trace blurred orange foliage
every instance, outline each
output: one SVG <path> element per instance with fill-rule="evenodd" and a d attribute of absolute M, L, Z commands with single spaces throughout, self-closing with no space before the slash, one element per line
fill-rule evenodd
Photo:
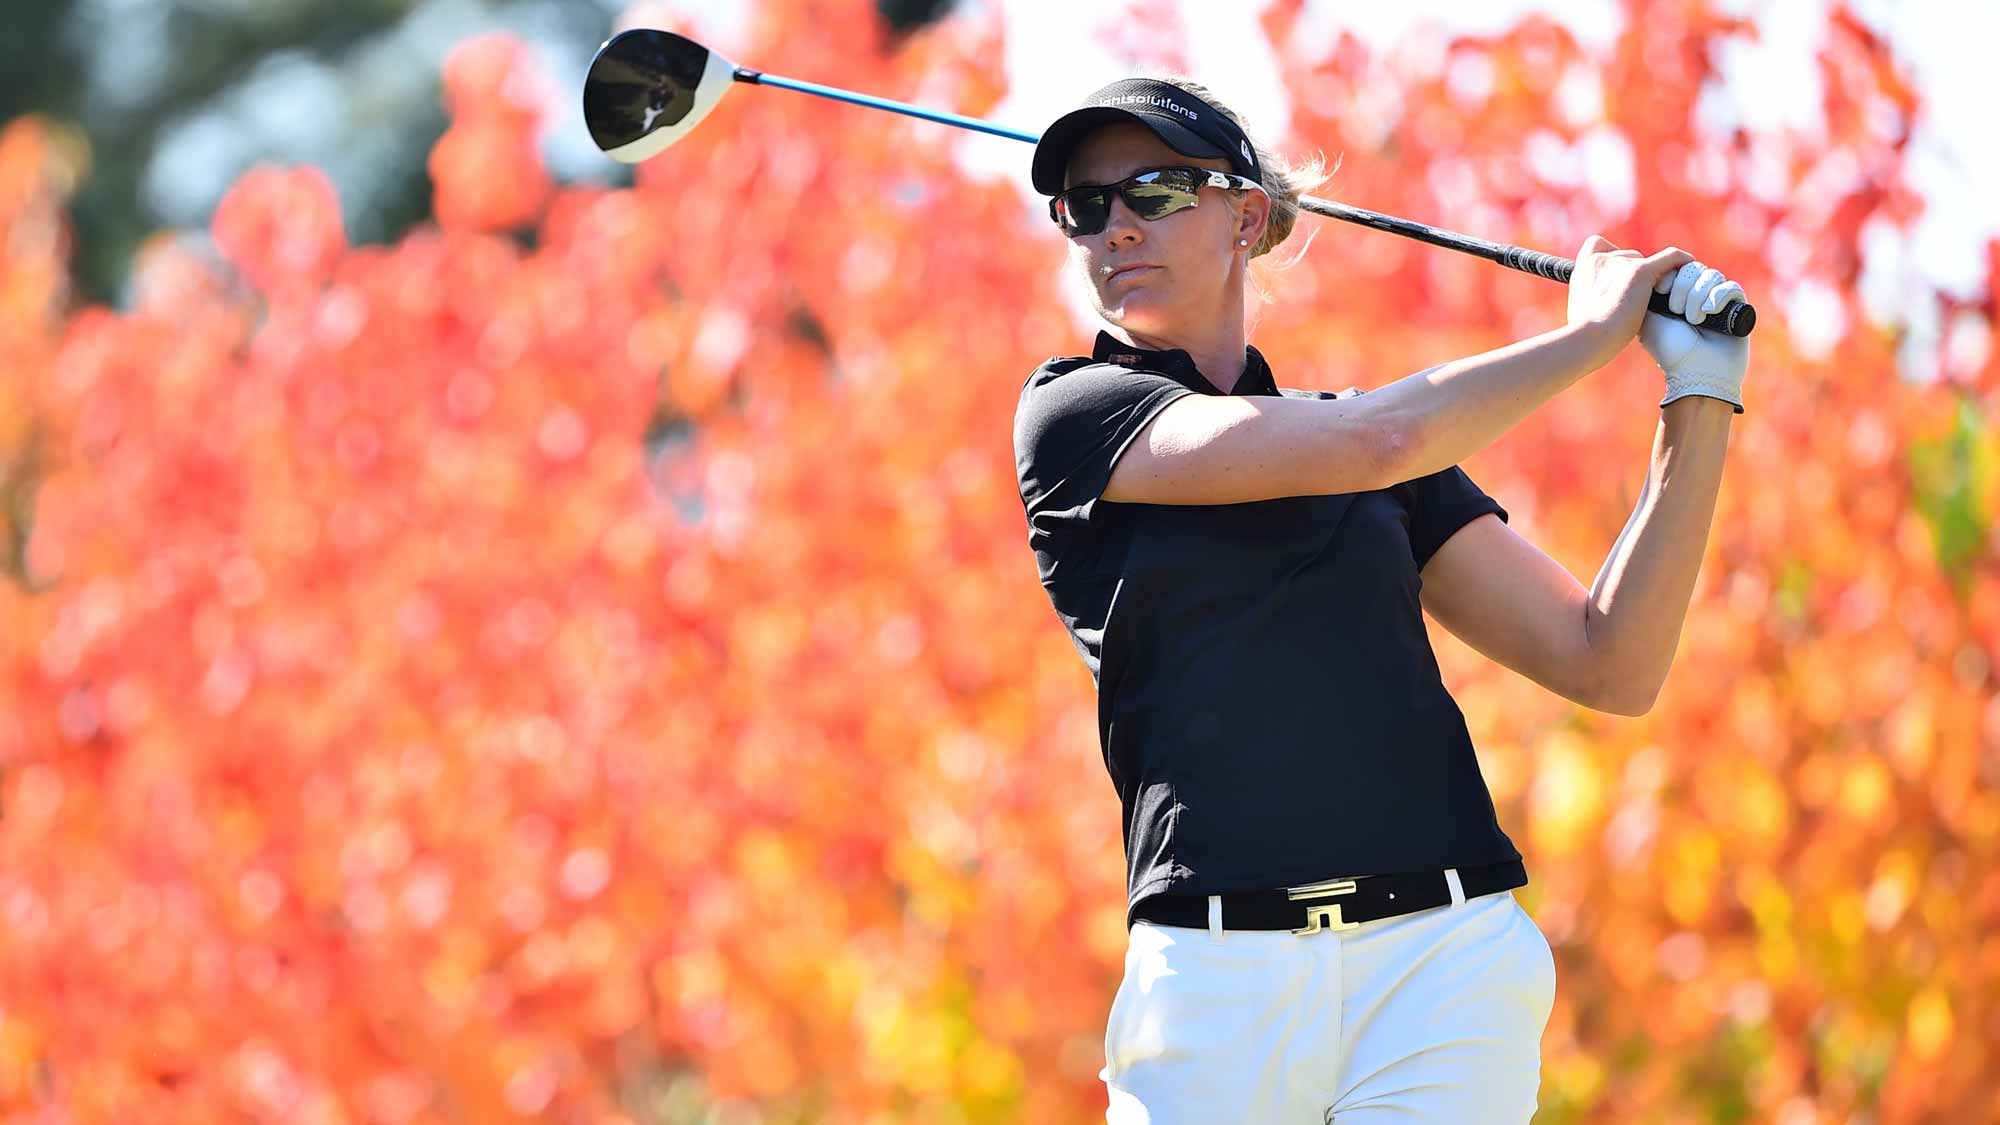
<path fill-rule="evenodd" d="M 437 221 L 388 246 L 350 246 L 327 177 L 311 167 L 250 172 L 215 212 L 215 255 L 163 234 L 139 257 L 128 310 L 73 306 L 65 201 L 85 169 L 81 146 L 35 117 L 0 131 L 0 741 L 0 1119 L 25 1121 L 668 1122 L 724 1102 L 772 1121 L 1084 1122 L 1102 1114 L 1101 1029 L 1125 946 L 1117 806 L 1098 757 L 1090 683 L 1036 585 L 1011 468 L 1010 419 L 1020 381 L 1041 358 L 1088 348 L 1059 291 L 1062 244 L 1020 182 L 969 179 L 944 127 L 785 93 L 740 94 L 624 190 L 553 188 L 535 153 L 537 63 L 521 42 L 481 38 L 445 66 L 452 125 L 432 154 Z M 1624 35 L 1601 57 L 1543 18 L 1418 59 L 1376 56 L 1350 35 L 1309 56 L 1291 48 L 1301 0 L 1263 16 L 1296 102 L 1287 149 L 1345 154 L 1324 195 L 1564 253 L 1596 230 L 1627 246 L 1685 245 L 1742 282 L 1765 313 L 1701 584 L 1661 703 L 1640 720 L 1581 711 L 1434 632 L 1507 828 L 1530 854 L 1524 901 L 1558 949 L 1560 993 L 1544 1046 L 1543 1122 L 1978 1121 L 2000 1118 L 2000 720 L 1994 348 L 1950 350 L 1931 381 L 1898 378 L 1898 337 L 1866 320 L 1857 291 L 1862 227 L 1921 212 L 1901 170 L 1917 99 L 1884 45 L 1844 12 L 1827 25 L 1824 134 L 1712 134 L 1694 119 L 1720 41 L 1753 31 L 1700 2 L 1628 2 Z M 1368 387 L 1559 324 L 1562 290 L 1468 258 L 1336 223 L 1278 289 L 1254 336 L 1291 387 Z M 1528 535 L 1581 576 L 1592 576 L 1635 503 L 1657 417 L 1658 374 L 1635 347 L 1466 465 Z M 767 0 L 746 26 L 743 61 L 780 73 L 981 114 L 1007 87 L 991 14 L 955 18 L 890 48 L 870 5 Z M 1836 339 L 1793 339 L 1783 312 L 1803 295 L 1829 297 L 1846 328 Z M 1990 341 L 2000 247 L 1989 287 L 1946 310 Z M 1630 154 L 1630 184 L 1593 182 L 1605 155 Z"/>

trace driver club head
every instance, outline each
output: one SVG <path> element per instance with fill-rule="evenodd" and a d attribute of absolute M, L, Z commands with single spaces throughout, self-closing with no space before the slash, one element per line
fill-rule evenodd
<path fill-rule="evenodd" d="M 608 156 L 623 163 L 637 163 L 663 152 L 698 125 L 734 83 L 736 68 L 728 59 L 683 36 L 654 29 L 631 29 L 613 36 L 600 46 L 589 67 L 583 91 L 584 117 L 593 142 Z"/>

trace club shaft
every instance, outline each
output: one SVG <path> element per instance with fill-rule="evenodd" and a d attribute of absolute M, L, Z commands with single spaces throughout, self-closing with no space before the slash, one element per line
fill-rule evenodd
<path fill-rule="evenodd" d="M 910 104 L 764 73 L 738 66 L 735 77 L 737 81 L 784 88 L 859 105 L 877 108 L 1017 140 L 1032 144 L 1039 142 L 1039 135 L 1006 128 L 979 119 L 933 110 Z"/>
<path fill-rule="evenodd" d="M 1300 208 L 1321 215 L 1339 219 L 1502 262 L 1508 251 L 1522 249 L 1496 243 L 1384 214 L 1311 196 L 1301 196 L 1298 201 Z M 1570 270 L 1563 270 L 1563 276 L 1554 279 L 1567 282 Z M 1558 258 L 1573 270 L 1574 261 Z"/>
<path fill-rule="evenodd" d="M 1576 267 L 1573 260 L 1517 246 L 1491 242 L 1433 226 L 1310 196 L 1299 198 L 1300 209 L 1484 258 L 1516 270 L 1568 284 Z M 737 81 L 783 88 L 1035 144 L 1041 140 L 1039 134 L 1006 128 L 983 120 L 761 72 L 738 65 L 734 76 Z M 1757 313 L 1747 302 L 1732 302 L 1703 322 L 1703 329 L 1741 337 L 1753 331 Z M 1655 292 L 1649 299 L 1649 309 L 1663 316 L 1678 316 L 1669 307 L 1669 296 Z"/>

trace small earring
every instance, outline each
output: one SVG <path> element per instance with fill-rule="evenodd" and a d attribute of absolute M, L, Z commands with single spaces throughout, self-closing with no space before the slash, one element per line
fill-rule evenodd
<path fill-rule="evenodd" d="M 1240 239 L 1238 243 L 1239 246 L 1248 246 L 1248 243 L 1247 239 Z"/>

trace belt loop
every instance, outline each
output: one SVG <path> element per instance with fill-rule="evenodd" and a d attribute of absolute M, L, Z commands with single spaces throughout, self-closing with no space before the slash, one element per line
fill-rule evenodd
<path fill-rule="evenodd" d="M 1211 943 L 1221 943 L 1225 937 L 1222 924 L 1222 902 L 1220 894 L 1212 894 L 1207 897 L 1208 905 L 1209 931 Z"/>
<path fill-rule="evenodd" d="M 1458 872 L 1456 868 L 1449 868 L 1444 871 L 1451 895 L 1451 905 L 1455 907 L 1464 903 L 1466 898 Z"/>

